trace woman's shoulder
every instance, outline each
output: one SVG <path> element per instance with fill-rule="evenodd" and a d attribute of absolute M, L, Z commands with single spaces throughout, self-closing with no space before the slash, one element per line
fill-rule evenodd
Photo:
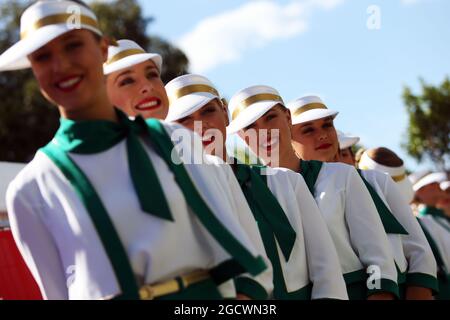
<path fill-rule="evenodd" d="M 341 163 L 337 163 L 331 162 L 333 163 L 323 163 L 320 173 L 321 176 L 332 176 L 337 177 L 339 180 L 344 179 L 342 180 L 347 180 L 350 175 L 354 175 L 357 174 L 356 168 L 350 165 L 345 164 Z"/>
<path fill-rule="evenodd" d="M 273 181 L 284 184 L 289 184 L 293 186 L 294 187 L 298 185 L 299 183 L 301 184 L 305 184 L 303 177 L 300 173 L 294 171 L 288 168 L 285 168 L 277 167 L 275 168 L 269 168 L 266 173 Z"/>
<path fill-rule="evenodd" d="M 21 169 L 8 185 L 7 192 L 8 196 L 14 195 L 20 193 L 24 194 L 27 193 L 35 194 L 38 187 L 38 180 L 42 179 L 45 174 L 50 172 L 54 169 L 50 160 L 42 152 L 38 151 L 35 155 L 33 159 Z"/>
<path fill-rule="evenodd" d="M 387 173 L 384 173 L 380 171 L 376 170 L 363 170 L 361 171 L 364 177 L 373 180 L 371 181 L 375 181 L 383 185 L 389 181 L 390 177 Z"/>

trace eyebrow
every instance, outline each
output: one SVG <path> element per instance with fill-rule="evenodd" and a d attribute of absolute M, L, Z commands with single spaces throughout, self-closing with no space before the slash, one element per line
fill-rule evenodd
<path fill-rule="evenodd" d="M 200 109 L 201 110 L 206 110 L 206 108 L 212 107 L 216 108 L 217 106 L 217 104 L 213 103 L 213 100 L 209 102 Z"/>
<path fill-rule="evenodd" d="M 122 76 L 132 73 L 132 72 L 131 70 L 127 70 L 121 73 L 115 78 L 114 82 L 116 83 L 118 79 Z"/>
<path fill-rule="evenodd" d="M 155 69 L 158 70 L 158 68 L 157 67 L 153 65 L 150 65 L 145 68 L 147 70 L 151 69 Z"/>
<path fill-rule="evenodd" d="M 272 113 L 276 112 L 277 111 L 273 108 L 271 109 L 264 114 L 263 117 L 264 117 Z"/>
<path fill-rule="evenodd" d="M 180 122 L 183 122 L 192 118 L 192 116 L 190 115 L 187 116 L 182 118 L 176 121 Z"/>
<path fill-rule="evenodd" d="M 302 128 L 314 125 L 312 123 L 312 121 L 309 122 L 305 122 L 307 123 L 300 124 L 301 129 Z"/>
<path fill-rule="evenodd" d="M 310 121 L 300 125 L 301 127 L 301 128 L 309 126 L 312 126 L 313 125 L 313 121 L 316 121 L 314 120 L 312 121 Z M 333 118 L 331 117 L 327 117 L 323 119 L 324 122 L 331 121 L 333 121 Z"/>
<path fill-rule="evenodd" d="M 61 40 L 66 41 L 73 39 L 71 38 L 79 39 L 80 37 L 80 36 L 73 33 L 70 33 L 70 32 L 66 34 L 61 36 Z"/>

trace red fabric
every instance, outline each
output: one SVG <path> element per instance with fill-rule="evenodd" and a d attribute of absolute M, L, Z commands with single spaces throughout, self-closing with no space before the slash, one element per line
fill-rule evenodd
<path fill-rule="evenodd" d="M 0 231 L 0 300 L 42 300 L 42 296 L 36 283 L 30 272 L 24 262 L 15 244 L 11 231 L 8 230 L 4 231 Z"/>

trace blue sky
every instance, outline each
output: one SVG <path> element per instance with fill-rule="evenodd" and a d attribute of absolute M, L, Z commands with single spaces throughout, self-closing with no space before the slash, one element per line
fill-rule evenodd
<path fill-rule="evenodd" d="M 335 122 L 338 129 L 360 136 L 366 147 L 386 146 L 402 155 L 409 169 L 423 169 L 429 167 L 429 163 L 419 164 L 407 156 L 400 146 L 407 128 L 407 117 L 401 98 L 403 87 L 407 85 L 417 92 L 419 88 L 419 76 L 429 83 L 438 84 L 450 73 L 450 20 L 447 15 L 450 10 L 450 1 L 446 0 L 281 0 L 277 1 L 263 0 L 242 1 L 238 0 L 141 1 L 145 15 L 156 17 L 156 21 L 149 26 L 148 33 L 159 35 L 181 47 L 189 56 L 191 63 L 191 72 L 201 73 L 211 79 L 224 96 L 229 98 L 237 91 L 247 86 L 259 84 L 271 85 L 279 91 L 286 102 L 309 93 L 319 94 L 330 108 L 341 111 Z"/>

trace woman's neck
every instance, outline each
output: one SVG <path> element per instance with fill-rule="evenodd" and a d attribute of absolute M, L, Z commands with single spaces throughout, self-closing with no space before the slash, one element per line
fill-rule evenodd
<path fill-rule="evenodd" d="M 84 106 L 75 110 L 69 110 L 59 105 L 58 108 L 62 117 L 73 120 L 104 120 L 116 122 L 118 121 L 117 115 L 114 108 L 112 104 L 109 100 L 106 94 L 106 89 L 104 90 L 100 90 L 95 98 L 91 103 Z"/>
<path fill-rule="evenodd" d="M 291 146 L 282 156 L 281 155 L 279 160 L 280 166 L 281 167 L 287 168 L 296 172 L 300 172 L 300 166 L 301 160 L 296 154 L 293 148 Z"/>
<path fill-rule="evenodd" d="M 225 142 L 224 143 L 222 146 L 222 152 L 221 157 L 222 159 L 225 163 L 228 162 L 229 159 L 228 158 L 227 150 Z"/>
<path fill-rule="evenodd" d="M 450 217 L 450 207 L 445 207 L 447 208 L 442 209 L 445 214 L 449 219 Z"/>

